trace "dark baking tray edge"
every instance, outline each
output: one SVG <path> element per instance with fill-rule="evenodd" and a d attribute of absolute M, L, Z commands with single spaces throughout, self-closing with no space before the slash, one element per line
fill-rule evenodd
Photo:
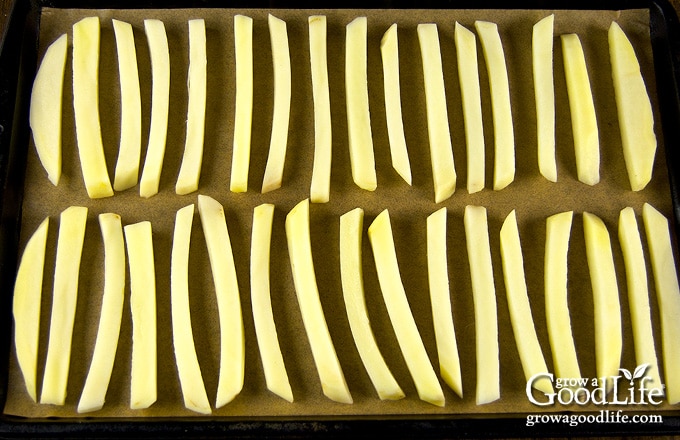
<path fill-rule="evenodd" d="M 29 437 L 34 438 L 190 438 L 226 437 L 234 438 L 309 437 L 342 437 L 379 432 L 390 438 L 464 438 L 599 436 L 657 435 L 680 435 L 680 415 L 664 415 L 663 424 L 639 424 L 635 425 L 615 424 L 549 424 L 526 426 L 526 414 L 508 414 L 489 416 L 458 415 L 427 417 L 388 416 L 384 417 L 338 417 L 293 419 L 237 418 L 206 419 L 200 418 L 126 418 L 122 419 L 60 418 L 30 419 L 0 414 L 0 437 L 5 438 Z M 0 294 L 0 405 L 5 407 L 12 328 L 11 310 L 13 281 L 16 270 L 26 156 L 29 134 L 28 111 L 31 83 L 36 70 L 37 44 L 40 10 L 44 7 L 71 8 L 171 8 L 179 7 L 288 8 L 318 9 L 319 4 L 303 1 L 236 1 L 226 5 L 210 0 L 177 1 L 139 0 L 16 0 L 0 45 L 0 280 L 12 280 Z M 323 3 L 323 8 L 349 8 L 554 9 L 623 9 L 642 8 L 650 10 L 652 42 L 655 66 L 658 93 L 674 216 L 671 220 L 675 234 L 680 237 L 680 169 L 676 165 L 680 156 L 676 146 L 680 144 L 680 23 L 673 7 L 665 0 L 581 0 L 573 1 L 517 0 L 512 2 L 468 0 L 392 0 L 352 2 Z"/>

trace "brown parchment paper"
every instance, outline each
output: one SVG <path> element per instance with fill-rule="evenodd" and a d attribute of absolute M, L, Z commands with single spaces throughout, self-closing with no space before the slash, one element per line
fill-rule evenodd
<path fill-rule="evenodd" d="M 83 184 L 74 135 L 70 52 L 67 64 L 64 101 L 63 174 L 59 187 L 52 187 L 39 163 L 32 143 L 29 147 L 20 249 L 44 217 L 52 217 L 43 294 L 38 382 L 43 373 L 51 303 L 51 287 L 59 212 L 71 205 L 86 206 L 90 209 L 82 264 L 66 404 L 62 407 L 34 404 L 26 393 L 13 350 L 5 413 L 29 417 L 73 417 L 90 362 L 98 324 L 103 282 L 103 248 L 96 217 L 101 212 L 119 213 L 125 225 L 148 219 L 153 225 L 156 264 L 158 348 L 158 401 L 147 410 L 129 410 L 131 327 L 128 287 L 117 355 L 105 408 L 87 417 L 197 416 L 184 408 L 173 353 L 170 316 L 169 267 L 176 209 L 196 202 L 197 193 L 211 195 L 224 205 L 236 262 L 246 337 L 245 384 L 241 395 L 212 415 L 239 418 L 257 417 L 358 416 L 531 413 L 566 409 L 562 406 L 537 408 L 525 396 L 525 382 L 510 323 L 500 261 L 499 229 L 508 212 L 517 209 L 529 294 L 538 336 L 551 372 L 552 362 L 543 306 L 543 261 L 546 217 L 562 211 L 575 211 L 569 258 L 570 312 L 583 377 L 595 377 L 593 306 L 580 213 L 587 210 L 603 218 L 610 232 L 619 282 L 624 343 L 621 366 L 632 370 L 636 366 L 621 252 L 616 238 L 619 210 L 631 205 L 639 216 L 643 202 L 650 202 L 670 218 L 672 210 L 659 117 L 647 11 L 556 11 L 554 62 L 556 95 L 558 183 L 549 183 L 537 172 L 536 123 L 531 64 L 532 24 L 553 11 L 495 10 L 244 10 L 216 9 L 141 10 L 63 10 L 46 8 L 41 15 L 39 57 L 50 43 L 80 19 L 95 14 L 101 17 L 100 102 L 102 133 L 111 177 L 118 151 L 120 109 L 116 51 L 111 18 L 129 21 L 134 29 L 142 90 L 144 154 L 149 129 L 151 73 L 143 19 L 160 18 L 166 25 L 171 55 L 171 97 L 167 147 L 159 194 L 147 200 L 139 197 L 137 187 L 100 200 L 88 199 Z M 382 354 L 407 396 L 401 401 L 379 401 L 354 346 L 342 298 L 338 258 L 339 216 L 357 206 L 366 210 L 365 229 L 382 209 L 390 210 L 401 273 L 412 310 L 434 369 L 438 368 L 426 269 L 426 217 L 441 206 L 448 207 L 448 239 L 452 305 L 465 394 L 461 400 L 442 383 L 447 400 L 443 409 L 420 401 L 399 349 L 381 295 L 368 238 L 364 233 L 364 278 L 369 314 Z M 311 235 L 316 274 L 330 332 L 354 400 L 352 405 L 334 403 L 323 396 L 301 319 L 291 275 L 284 230 L 285 215 L 298 202 L 309 196 L 314 140 L 307 18 L 317 13 L 328 17 L 328 54 L 333 136 L 333 165 L 330 203 L 311 206 Z M 456 21 L 473 30 L 475 20 L 489 20 L 499 24 L 509 73 L 516 144 L 517 171 L 515 181 L 503 191 L 493 191 L 493 132 L 487 74 L 480 44 L 478 51 L 486 146 L 486 189 L 473 195 L 466 193 L 465 141 L 453 34 Z M 630 192 L 623 159 L 608 56 L 607 30 L 613 19 L 622 26 L 636 49 L 655 111 L 659 144 L 653 180 L 644 191 Z M 501 400 L 482 406 L 475 405 L 475 335 L 472 296 L 463 225 L 463 209 L 469 204 L 485 206 L 488 212 L 499 321 Z M 249 249 L 253 207 L 265 202 L 275 203 L 271 265 L 273 311 L 295 402 L 290 404 L 267 391 L 256 341 L 249 297 Z M 344 26 L 357 16 L 368 16 L 368 83 L 378 183 L 376 192 L 361 191 L 352 183 L 349 163 L 344 86 Z M 450 123 L 459 187 L 449 201 L 434 204 L 421 60 L 415 26 L 425 22 L 438 23 Z M 585 51 L 596 107 L 601 145 L 601 182 L 592 188 L 577 181 L 559 34 L 578 32 Z M 175 195 L 174 188 L 184 146 L 187 94 L 188 40 L 187 19 L 205 18 L 208 42 L 208 95 L 204 157 L 199 192 L 184 196 Z M 233 17 L 238 12 L 254 18 L 254 97 L 252 150 L 248 193 L 236 194 L 229 191 L 235 96 Z M 270 136 L 274 89 L 267 15 L 270 11 L 287 22 L 292 66 L 292 106 L 283 188 L 264 195 L 260 193 Z M 219 366 L 219 330 L 212 277 L 201 226 L 195 215 L 190 258 L 190 299 L 194 339 L 208 395 L 214 407 Z M 400 70 L 405 131 L 413 174 L 413 187 L 406 185 L 391 167 L 384 111 L 380 40 L 387 27 L 396 22 L 399 26 Z M 650 285 L 657 350 L 662 371 L 658 311 L 653 289 Z M 666 404 L 644 410 L 673 410 Z M 594 409 L 571 405 L 570 410 Z"/>

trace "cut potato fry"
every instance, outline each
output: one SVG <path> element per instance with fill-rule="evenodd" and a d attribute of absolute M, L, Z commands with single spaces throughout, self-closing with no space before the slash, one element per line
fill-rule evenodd
<path fill-rule="evenodd" d="M 327 57 L 327 25 L 325 16 L 315 15 L 308 18 L 310 52 L 311 73 L 314 110 L 314 138 L 315 142 L 313 168 L 310 189 L 310 201 L 314 203 L 325 203 L 329 201 L 332 154 L 332 138 L 331 115 Z"/>
<path fill-rule="evenodd" d="M 460 362 L 457 345 L 452 312 L 447 256 L 447 210 L 445 206 L 429 216 L 427 220 L 427 242 L 428 278 L 436 342 L 441 376 L 447 384 L 459 397 L 463 398 L 463 393 Z"/>
<path fill-rule="evenodd" d="M 103 407 L 110 380 L 119 339 L 122 317 L 126 279 L 125 246 L 121 219 L 119 215 L 112 213 L 99 214 L 99 220 L 104 246 L 105 259 L 104 290 L 96 341 L 92 358 L 83 390 L 77 408 L 78 413 L 97 411 Z"/>
<path fill-rule="evenodd" d="M 398 39 L 397 23 L 394 23 L 384 34 L 381 41 L 381 52 L 383 68 L 385 105 L 386 117 L 392 165 L 399 175 L 410 185 L 412 184 L 411 168 L 405 138 L 401 106 Z"/>
<path fill-rule="evenodd" d="M 554 370 L 557 377 L 570 378 L 577 378 L 581 377 L 572 331 L 568 302 L 567 276 L 568 270 L 568 251 L 573 215 L 573 211 L 567 211 L 550 216 L 546 221 L 546 237 L 544 267 L 545 276 L 544 281 L 546 320 L 552 353 Z"/>
<path fill-rule="evenodd" d="M 242 15 L 234 15 L 234 24 L 235 64 L 236 89 L 234 133 L 230 187 L 231 192 L 247 192 L 248 180 L 252 126 L 253 90 L 253 50 L 252 33 L 253 23 L 252 18 Z"/>
<path fill-rule="evenodd" d="M 83 245 L 86 227 L 88 209 L 80 206 L 72 206 L 61 212 L 56 254 L 52 306 L 48 346 L 40 400 L 40 404 L 64 405 L 66 397 L 73 331 L 78 293 L 78 284 Z"/>
<path fill-rule="evenodd" d="M 154 19 L 147 19 L 143 22 L 148 43 L 151 62 L 152 80 L 151 114 L 149 136 L 144 165 L 140 182 L 140 196 L 147 198 L 158 193 L 161 173 L 166 147 L 168 123 L 170 85 L 170 63 L 168 42 L 164 22 Z"/>
<path fill-rule="evenodd" d="M 330 399 L 337 402 L 351 404 L 353 400 L 348 388 L 329 332 L 320 300 L 311 250 L 309 200 L 305 199 L 297 204 L 287 215 L 285 227 L 292 272 L 300 311 L 324 394 Z"/>
<path fill-rule="evenodd" d="M 395 400 L 403 398 L 405 395 L 390 371 L 379 349 L 371 327 L 366 306 L 363 282 L 362 249 L 363 217 L 364 213 L 361 208 L 357 208 L 344 214 L 340 218 L 340 260 L 343 297 L 353 338 L 363 364 L 381 400 Z"/>
<path fill-rule="evenodd" d="M 99 106 L 99 65 L 100 43 L 100 22 L 98 16 L 83 19 L 73 25 L 73 100 L 77 143 L 82 172 L 87 193 L 90 198 L 100 198 L 112 196 L 113 192 L 107 168 L 101 132 Z"/>
<path fill-rule="evenodd" d="M 441 55 L 438 33 L 436 24 L 418 24 L 417 30 L 423 66 L 428 132 L 433 180 L 434 184 L 435 202 L 439 203 L 447 199 L 455 192 L 456 182 L 456 173 L 450 133 Z"/>
<path fill-rule="evenodd" d="M 680 378 L 677 374 L 677 367 L 680 363 L 680 289 L 669 227 L 668 219 L 656 209 L 649 204 L 645 202 L 642 212 L 656 290 L 660 313 L 662 346 L 664 367 L 665 389 L 668 403 L 673 404 L 680 403 Z"/>
<path fill-rule="evenodd" d="M 377 216 L 368 229 L 368 234 L 372 248 L 379 281 L 385 304 L 400 348 L 416 387 L 420 399 L 437 406 L 443 407 L 445 403 L 445 396 L 429 358 L 410 308 L 399 270 L 390 219 L 388 210 L 384 210 Z"/>
<path fill-rule="evenodd" d="M 454 35 L 457 55 L 458 71 L 464 119 L 467 150 L 467 189 L 470 194 L 481 191 L 485 185 L 485 151 L 481 101 L 481 95 L 477 59 L 476 36 L 456 21 Z"/>
<path fill-rule="evenodd" d="M 350 157 L 353 180 L 360 188 L 371 191 L 376 190 L 377 184 L 372 136 L 370 120 L 367 72 L 367 17 L 358 17 L 346 26 L 345 78 L 346 82 L 346 98 Z"/>
<path fill-rule="evenodd" d="M 120 84 L 121 120 L 120 139 L 118 157 L 114 174 L 114 189 L 119 192 L 128 189 L 138 184 L 141 150 L 142 115 L 141 104 L 141 93 L 133 30 L 131 24 L 118 20 L 112 19 L 117 49 L 119 80 Z"/>
<path fill-rule="evenodd" d="M 657 143 L 654 127 L 654 119 L 650 99 L 640 70 L 640 66 L 634 48 L 621 28 L 616 22 L 612 22 L 608 33 L 608 37 L 613 80 L 624 158 L 632 191 L 639 191 L 645 188 L 652 176 Z"/>
<path fill-rule="evenodd" d="M 571 118 L 578 180 L 588 185 L 594 185 L 600 182 L 600 162 L 599 137 L 596 116 L 584 52 L 578 34 L 567 34 L 561 36 L 565 75 Z"/>
<path fill-rule="evenodd" d="M 130 275 L 130 304 L 132 320 L 132 337 L 130 409 L 144 409 L 150 407 L 157 399 L 157 354 L 156 293 L 155 270 L 152 230 L 151 222 L 146 221 L 125 226 L 124 230 Z"/>
<path fill-rule="evenodd" d="M 17 360 L 25 382 L 27 392 L 33 401 L 37 403 L 37 369 L 41 303 L 45 255 L 49 224 L 49 217 L 47 217 L 40 224 L 27 243 L 21 258 L 15 282 L 13 299 L 14 337 Z"/>
<path fill-rule="evenodd" d="M 618 287 L 609 234 L 603 221 L 594 214 L 583 212 L 584 232 L 587 258 L 593 292 L 595 324 L 594 328 L 595 334 L 596 365 L 597 377 L 601 378 L 618 375 L 622 353 L 622 333 L 621 312 Z M 613 383 L 607 383 L 607 390 L 611 387 Z"/>
<path fill-rule="evenodd" d="M 475 26 L 482 46 L 488 74 L 491 94 L 492 115 L 494 130 L 495 153 L 494 162 L 494 190 L 502 190 L 514 180 L 515 172 L 515 156 L 514 133 L 510 97 L 508 75 L 503 47 L 498 28 L 496 23 L 476 21 Z"/>
<path fill-rule="evenodd" d="M 537 147 L 539 171 L 548 181 L 557 182 L 557 168 L 555 148 L 555 100 L 553 64 L 554 13 L 537 22 L 533 27 L 532 40 L 532 61 L 537 124 Z"/>
<path fill-rule="evenodd" d="M 468 205 L 465 209 L 464 218 L 464 224 L 472 285 L 475 319 L 477 377 L 476 402 L 479 405 L 492 402 L 500 398 L 500 370 L 496 297 L 490 248 L 486 209 L 484 207 Z"/>
<path fill-rule="evenodd" d="M 62 104 L 64 75 L 68 44 L 67 35 L 63 34 L 47 48 L 36 74 L 32 88 L 29 115 L 29 124 L 31 128 L 36 149 L 41 163 L 46 172 L 51 183 L 56 186 L 59 182 L 62 170 Z"/>
<path fill-rule="evenodd" d="M 251 299 L 254 325 L 265 377 L 267 388 L 275 394 L 292 403 L 294 398 L 279 343 L 278 336 L 272 310 L 270 284 L 270 252 L 273 217 L 275 208 L 274 204 L 262 204 L 255 208 L 253 214 L 250 269 L 251 289 Z"/>
<path fill-rule="evenodd" d="M 527 289 L 519 231 L 515 209 L 506 217 L 500 232 L 500 245 L 505 285 L 511 322 L 525 377 L 527 381 L 536 374 L 549 372 L 538 339 L 531 310 Z M 542 378 L 533 382 L 535 388 L 545 393 L 552 393 L 554 390 L 550 381 L 546 378 Z"/>
<path fill-rule="evenodd" d="M 177 210 L 173 237 L 171 259 L 171 308 L 173 343 L 176 362 L 185 407 L 193 411 L 204 414 L 210 414 L 211 410 L 196 353 L 193 336 L 190 311 L 188 270 L 191 233 L 194 213 L 194 205 L 192 204 Z"/>
<path fill-rule="evenodd" d="M 286 154 L 290 115 L 291 93 L 291 74 L 290 57 L 286 22 L 269 14 L 268 19 L 272 52 L 272 57 L 274 81 L 274 99 L 271 138 L 268 158 L 262 185 L 262 194 L 281 187 Z"/>
<path fill-rule="evenodd" d="M 649 296 L 648 279 L 645 258 L 637 222 L 633 208 L 627 207 L 620 211 L 618 235 L 623 255 L 626 274 L 629 304 L 632 324 L 636 361 L 637 365 L 647 364 L 646 376 L 651 380 L 647 383 L 648 388 L 661 388 L 661 383 L 653 333 Z"/>
<path fill-rule="evenodd" d="M 197 190 L 199 183 L 203 157 L 207 87 L 207 54 L 205 21 L 201 19 L 193 19 L 188 21 L 189 35 L 188 101 L 186 130 L 185 147 L 176 186 L 176 193 L 180 195 L 188 194 Z"/>
<path fill-rule="evenodd" d="M 231 244 L 223 207 L 219 202 L 209 196 L 198 195 L 198 208 L 209 256 L 217 300 L 220 325 L 220 335 L 221 347 L 219 380 L 217 392 L 216 409 L 232 401 L 242 390 L 244 381 L 245 345 L 243 322 L 238 283 Z"/>

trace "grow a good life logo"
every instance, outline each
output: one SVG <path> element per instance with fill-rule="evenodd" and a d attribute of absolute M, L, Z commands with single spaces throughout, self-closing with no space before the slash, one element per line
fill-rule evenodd
<path fill-rule="evenodd" d="M 651 385 L 652 379 L 646 374 L 649 364 L 644 364 L 635 368 L 632 372 L 624 368 L 619 369 L 620 375 L 596 378 L 557 378 L 551 373 L 539 373 L 533 376 L 527 381 L 526 390 L 527 397 L 532 404 L 543 407 L 557 404 L 566 405 L 576 404 L 582 406 L 590 404 L 599 405 L 660 405 L 664 396 L 664 386 L 655 387 Z M 536 381 L 548 379 L 553 387 L 554 392 L 546 393 L 533 390 L 533 386 Z"/>

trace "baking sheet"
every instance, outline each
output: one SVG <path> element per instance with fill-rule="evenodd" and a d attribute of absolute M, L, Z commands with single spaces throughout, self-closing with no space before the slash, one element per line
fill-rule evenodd
<path fill-rule="evenodd" d="M 555 35 L 577 31 L 584 45 L 597 112 L 602 154 L 601 183 L 591 188 L 576 181 L 570 121 L 559 41 L 555 40 L 558 183 L 549 183 L 537 173 L 535 115 L 531 70 L 531 30 L 534 23 L 553 11 L 433 10 L 268 10 L 188 9 L 156 10 L 77 10 L 45 8 L 41 16 L 39 58 L 49 44 L 81 18 L 95 14 L 102 18 L 100 85 L 102 129 L 110 175 L 116 160 L 119 126 L 119 97 L 116 59 L 111 17 L 128 21 L 134 26 L 143 100 L 143 145 L 148 139 L 151 67 L 142 24 L 145 17 L 164 20 L 171 50 L 171 101 L 167 149 L 159 194 L 149 199 L 140 198 L 136 187 L 107 199 L 91 200 L 86 195 L 77 158 L 72 111 L 70 53 L 66 71 L 63 179 L 57 188 L 50 185 L 39 163 L 33 145 L 29 145 L 20 249 L 45 215 L 52 218 L 45 278 L 38 378 L 42 377 L 51 302 L 51 287 L 58 214 L 69 205 L 81 205 L 90 208 L 80 283 L 67 401 L 65 407 L 35 405 L 26 393 L 12 351 L 6 414 L 34 417 L 74 417 L 96 336 L 103 279 L 103 251 L 96 215 L 105 211 L 121 214 L 124 225 L 148 219 L 153 224 L 158 308 L 158 401 L 146 411 L 128 409 L 131 323 L 127 298 L 118 352 L 105 407 L 87 417 L 195 416 L 183 406 L 173 355 L 169 304 L 170 254 L 175 211 L 195 201 L 198 193 L 212 196 L 224 204 L 237 267 L 246 336 L 246 373 L 244 391 L 229 405 L 214 411 L 214 415 L 239 418 L 255 416 L 273 417 L 532 413 L 538 410 L 525 398 L 525 382 L 509 320 L 502 277 L 498 233 L 503 220 L 512 209 L 517 209 L 534 320 L 548 366 L 552 365 L 543 309 L 542 267 L 546 217 L 560 211 L 575 210 L 570 257 L 570 310 L 583 377 L 595 377 L 592 300 L 579 212 L 588 211 L 601 216 L 609 228 L 617 265 L 623 321 L 624 351 L 621 366 L 630 370 L 636 366 L 620 250 L 615 235 L 619 210 L 631 205 L 639 215 L 643 203 L 648 201 L 670 218 L 672 210 L 654 78 L 648 11 L 556 11 Z M 385 359 L 407 396 L 402 401 L 380 402 L 356 353 L 343 305 L 338 262 L 339 215 L 359 206 L 366 210 L 365 229 L 381 210 L 390 209 L 402 276 L 416 321 L 433 365 L 438 370 L 427 283 L 425 244 L 425 217 L 443 205 L 449 208 L 449 258 L 453 308 L 463 377 L 464 399 L 458 398 L 442 383 L 448 401 L 443 409 L 420 401 L 399 351 L 379 289 L 368 238 L 364 234 L 364 279 L 371 323 Z M 316 273 L 326 317 L 355 404 L 336 404 L 323 396 L 300 317 L 291 276 L 284 231 L 285 213 L 309 194 L 313 149 L 313 110 L 308 52 L 307 16 L 320 13 L 328 16 L 328 54 L 333 126 L 333 168 L 330 203 L 311 206 L 311 232 Z M 491 191 L 493 144 L 489 90 L 482 50 L 478 47 L 487 157 L 487 190 L 471 195 L 465 190 L 465 143 L 453 39 L 454 21 L 472 29 L 476 19 L 498 22 L 504 45 L 510 81 L 517 152 L 517 179 L 503 191 Z M 653 180 L 643 192 L 630 192 L 621 149 L 608 57 L 607 30 L 612 20 L 617 20 L 634 44 L 654 106 L 659 144 Z M 466 204 L 487 207 L 498 303 L 501 373 L 501 400 L 482 406 L 475 405 L 475 353 L 473 308 L 462 218 Z M 289 403 L 266 391 L 250 310 L 248 269 L 252 208 L 263 202 L 275 204 L 271 274 L 274 315 L 296 402 Z M 344 26 L 357 16 L 368 16 L 369 93 L 378 180 L 376 192 L 361 191 L 352 184 L 349 164 L 344 87 Z M 427 21 L 439 24 L 450 124 L 458 174 L 458 190 L 449 200 L 435 205 L 432 187 L 421 64 L 416 25 Z M 208 38 L 208 97 L 204 159 L 199 192 L 185 196 L 175 196 L 174 187 L 184 147 L 188 45 L 187 19 L 205 18 Z M 254 100 L 252 154 L 248 193 L 229 193 L 234 104 L 233 15 L 239 12 L 254 18 Z M 260 195 L 270 136 L 273 88 L 270 44 L 266 18 L 269 11 L 287 22 L 291 52 L 293 99 L 283 188 Z M 219 330 L 209 263 L 198 216 L 192 234 L 190 285 L 194 337 L 209 399 L 215 401 L 219 362 Z M 379 44 L 383 32 L 394 22 L 399 24 L 401 82 L 406 137 L 414 176 L 413 187 L 408 187 L 391 168 L 383 107 L 382 71 Z M 655 296 L 651 296 L 658 355 L 660 347 Z M 665 403 L 654 410 L 672 410 Z"/>

